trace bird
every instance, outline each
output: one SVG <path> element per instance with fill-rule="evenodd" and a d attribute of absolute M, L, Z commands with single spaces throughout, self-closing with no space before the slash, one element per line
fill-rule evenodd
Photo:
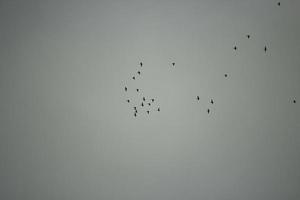
<path fill-rule="evenodd" d="M 144 105 L 142 101 L 141 105 L 143 108 Z"/>
<path fill-rule="evenodd" d="M 136 89 L 137 92 L 139 92 L 139 89 Z"/>
<path fill-rule="evenodd" d="M 296 100 L 293 100 L 294 105 L 296 102 Z"/>
<path fill-rule="evenodd" d="M 150 111 L 148 109 L 147 113 L 149 114 Z"/>
<path fill-rule="evenodd" d="M 148 103 L 149 106 L 151 106 L 151 103 Z"/>
<path fill-rule="evenodd" d="M 198 95 L 197 98 L 198 102 L 200 99 L 200 97 Z"/>
<path fill-rule="evenodd" d="M 250 37 L 249 33 L 247 36 L 248 40 Z"/>
<path fill-rule="evenodd" d="M 214 102 L 212 98 L 210 102 L 211 102 L 212 105 Z"/>
<path fill-rule="evenodd" d="M 160 109 L 159 106 L 157 110 L 159 113 Z"/>
<path fill-rule="evenodd" d="M 229 74 L 224 74 L 225 77 L 229 76 L 227 75 Z"/>
<path fill-rule="evenodd" d="M 281 2 L 278 2 L 277 5 L 280 6 L 281 4 Z"/>
<path fill-rule="evenodd" d="M 208 115 L 210 113 L 210 109 L 207 109 Z"/>
<path fill-rule="evenodd" d="M 130 103 L 130 101 L 131 100 L 127 99 L 127 102 Z"/>
<path fill-rule="evenodd" d="M 143 97 L 143 101 L 145 101 L 145 97 Z"/>
<path fill-rule="evenodd" d="M 141 61 L 140 64 L 141 68 L 143 64 Z"/>
<path fill-rule="evenodd" d="M 133 76 L 132 79 L 135 80 L 135 76 Z"/>
<path fill-rule="evenodd" d="M 265 52 L 267 52 L 267 46 L 265 46 L 264 49 Z"/>
<path fill-rule="evenodd" d="M 135 118 L 137 115 L 135 112 L 134 114 Z"/>
<path fill-rule="evenodd" d="M 175 62 L 173 62 L 172 65 L 175 66 Z"/>
<path fill-rule="evenodd" d="M 141 72 L 140 71 L 137 72 L 140 76 Z"/>
<path fill-rule="evenodd" d="M 136 105 L 134 108 L 135 112 L 137 109 Z"/>
<path fill-rule="evenodd" d="M 125 91 L 127 91 L 127 87 L 125 87 Z"/>
<path fill-rule="evenodd" d="M 237 46 L 234 46 L 234 50 L 237 50 Z"/>
<path fill-rule="evenodd" d="M 152 100 L 153 103 L 154 101 L 154 99 L 150 99 Z"/>

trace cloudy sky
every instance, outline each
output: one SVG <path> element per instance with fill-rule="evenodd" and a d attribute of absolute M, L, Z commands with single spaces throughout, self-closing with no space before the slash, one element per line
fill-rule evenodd
<path fill-rule="evenodd" d="M 300 0 L 283 0 L 279 6 L 278 1 L 272 0 L 90 0 L 83 1 L 75 0 L 1 0 L 0 5 L 0 199 L 51 200 L 55 199 L 86 200 L 236 200 L 296 200 L 300 199 L 300 13 Z M 154 98 L 154 102 L 141 108 L 142 97 L 146 98 L 145 104 Z M 135 118 L 133 106 L 137 106 L 137 115 Z"/>

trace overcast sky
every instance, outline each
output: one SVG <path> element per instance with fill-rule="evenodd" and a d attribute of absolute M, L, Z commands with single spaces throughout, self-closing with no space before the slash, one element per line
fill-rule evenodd
<path fill-rule="evenodd" d="M 300 193 L 300 0 L 282 0 L 280 6 L 276 0 L 113 0 L 73 0 L 1 0 L 0 5 L 0 199 L 45 200 L 61 199 L 80 200 L 252 200 L 300 200 Z M 142 97 L 146 97 L 145 106 L 141 107 Z M 138 108 L 134 117 L 134 106 Z"/>

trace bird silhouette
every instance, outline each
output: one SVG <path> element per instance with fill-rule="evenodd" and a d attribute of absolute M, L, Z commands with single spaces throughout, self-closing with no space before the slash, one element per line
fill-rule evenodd
<path fill-rule="evenodd" d="M 152 100 L 153 103 L 154 101 L 154 99 L 150 99 Z"/>
<path fill-rule="evenodd" d="M 140 71 L 137 72 L 140 76 L 141 72 Z"/>
<path fill-rule="evenodd" d="M 175 66 L 175 63 L 173 61 L 172 65 Z"/>
<path fill-rule="evenodd" d="M 148 109 L 147 113 L 149 114 L 150 111 Z"/>
<path fill-rule="evenodd" d="M 224 74 L 225 77 L 229 76 L 227 75 L 229 74 Z"/>
<path fill-rule="evenodd" d="M 136 105 L 134 108 L 135 112 L 137 109 Z"/>
<path fill-rule="evenodd" d="M 247 36 L 248 40 L 250 37 L 249 33 Z"/>
<path fill-rule="evenodd" d="M 210 109 L 207 109 L 208 115 L 210 113 Z"/>
<path fill-rule="evenodd" d="M 135 80 L 135 76 L 133 76 L 132 79 Z"/>
<path fill-rule="evenodd" d="M 145 101 L 145 97 L 143 97 L 143 101 Z"/>
<path fill-rule="evenodd" d="M 281 4 L 281 2 L 278 2 L 277 5 L 280 6 Z"/>
<path fill-rule="evenodd" d="M 149 106 L 151 106 L 151 103 L 148 103 Z"/>
<path fill-rule="evenodd" d="M 127 99 L 127 102 L 130 103 L 130 101 L 131 100 Z"/>
<path fill-rule="evenodd" d="M 158 108 L 157 110 L 159 113 L 160 109 L 160 108 Z"/>
<path fill-rule="evenodd" d="M 141 68 L 143 64 L 141 61 L 140 64 Z"/>
<path fill-rule="evenodd" d="M 141 105 L 143 108 L 144 105 L 142 101 Z"/>
<path fill-rule="evenodd" d="M 234 50 L 237 50 L 237 46 L 234 46 Z"/>
<path fill-rule="evenodd" d="M 210 102 L 211 102 L 212 105 L 214 102 L 212 98 Z"/>
<path fill-rule="evenodd" d="M 137 115 L 135 112 L 134 114 L 135 118 Z"/>
<path fill-rule="evenodd" d="M 293 100 L 294 105 L 296 102 L 296 100 Z"/>
<path fill-rule="evenodd" d="M 136 89 L 137 92 L 139 92 L 139 89 Z"/>
<path fill-rule="evenodd" d="M 200 99 L 200 97 L 198 95 L 197 98 L 198 102 Z"/>
<path fill-rule="evenodd" d="M 127 91 L 127 87 L 125 87 L 125 91 Z"/>
<path fill-rule="evenodd" d="M 267 52 L 267 46 L 265 46 L 264 49 L 265 52 Z"/>

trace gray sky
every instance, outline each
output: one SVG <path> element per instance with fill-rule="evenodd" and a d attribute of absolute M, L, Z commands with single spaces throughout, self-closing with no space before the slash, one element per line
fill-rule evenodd
<path fill-rule="evenodd" d="M 276 0 L 169 0 L 161 1 L 137 0 L 77 1 L 65 0 L 41 1 L 2 0 L 0 6 L 0 199 L 50 200 L 55 199 L 90 200 L 183 200 L 203 199 L 208 200 L 267 200 L 300 200 L 300 39 L 300 0 L 284 0 L 279 7 Z M 156 99 L 147 115 L 146 109 L 139 106 L 143 96 Z M 138 105 L 138 117 L 133 117 L 133 108 Z M 269 51 L 263 52 L 265 44 Z M 135 74 L 141 69 L 141 76 Z M 201 101 L 195 100 L 198 94 Z M 161 108 L 160 112 L 155 111 L 157 107 Z M 237 45 L 237 52 L 232 48 Z M 138 66 L 142 60 L 143 67 Z M 215 103 L 209 102 L 212 97 Z M 126 85 L 129 91 L 124 91 Z"/>

